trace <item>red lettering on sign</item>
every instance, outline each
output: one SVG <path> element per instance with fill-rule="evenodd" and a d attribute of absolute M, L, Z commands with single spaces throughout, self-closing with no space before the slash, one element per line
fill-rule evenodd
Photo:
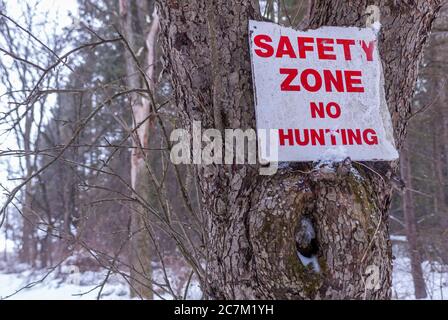
<path fill-rule="evenodd" d="M 358 145 L 362 143 L 362 138 L 360 129 L 356 129 L 355 131 L 350 129 L 347 130 L 348 136 L 348 143 L 349 145 L 353 145 L 354 143 L 358 144 Z"/>
<path fill-rule="evenodd" d="M 323 38 L 317 38 L 316 40 L 317 46 L 318 58 L 322 60 L 336 60 L 336 55 L 332 52 L 334 52 L 334 48 L 333 47 L 334 41 L 333 39 Z"/>
<path fill-rule="evenodd" d="M 325 118 L 325 111 L 323 102 L 319 102 L 318 106 L 315 102 L 311 102 L 310 105 L 312 119 L 317 117 L 321 118 Z"/>
<path fill-rule="evenodd" d="M 272 37 L 266 34 L 260 34 L 255 36 L 253 42 L 256 47 L 254 51 L 259 57 L 268 58 L 274 56 L 278 58 L 287 57 L 294 58 L 307 59 L 307 52 L 316 52 L 318 60 L 337 60 L 337 56 L 335 50 L 335 45 L 342 46 L 345 61 L 352 61 L 352 47 L 357 43 L 352 39 L 315 38 L 311 37 L 297 37 L 297 48 L 288 36 L 280 36 L 278 42 L 274 44 L 273 43 Z M 359 44 L 362 51 L 365 55 L 367 61 L 373 61 L 373 58 L 375 46 L 375 41 L 371 41 L 359 40 Z"/>
<path fill-rule="evenodd" d="M 351 61 L 351 50 L 350 46 L 355 44 L 355 41 L 351 39 L 338 39 L 337 38 L 336 43 L 342 45 L 343 47 L 344 53 L 344 57 L 346 61 Z"/>
<path fill-rule="evenodd" d="M 291 85 L 292 81 L 296 78 L 298 74 L 298 69 L 282 68 L 280 70 L 280 74 L 288 76 L 285 79 L 281 84 L 281 91 L 300 91 L 300 86 L 298 85 Z"/>
<path fill-rule="evenodd" d="M 332 92 L 332 90 L 333 85 L 337 92 L 343 92 L 344 90 L 344 85 L 342 71 L 340 70 L 336 70 L 335 72 L 335 76 L 333 76 L 333 73 L 329 70 L 324 70 L 325 88 L 326 92 Z"/>
<path fill-rule="evenodd" d="M 299 129 L 295 129 L 294 131 L 295 139 L 296 143 L 301 146 L 304 146 L 309 144 L 310 138 L 309 133 L 307 129 L 303 130 L 303 135 L 300 134 L 300 130 Z"/>
<path fill-rule="evenodd" d="M 316 92 L 322 89 L 323 83 L 325 83 L 325 92 L 333 92 L 333 88 L 338 92 L 364 92 L 364 88 L 361 79 L 362 75 L 361 71 L 353 70 L 347 70 L 343 71 L 339 70 L 323 70 L 323 77 L 316 69 L 306 69 L 301 72 L 299 77 L 299 70 L 292 68 L 280 68 L 280 74 L 287 76 L 281 84 L 281 91 L 301 91 L 301 86 L 307 91 L 312 92 Z M 291 84 L 297 77 L 299 78 L 300 84 Z"/>
<path fill-rule="evenodd" d="M 377 134 L 374 129 L 369 128 L 364 130 L 360 129 L 338 129 L 334 130 L 330 129 L 287 129 L 286 134 L 284 129 L 279 129 L 279 142 L 281 146 L 291 146 L 298 145 L 296 146 L 337 145 L 376 145 L 379 143 Z"/>
<path fill-rule="evenodd" d="M 340 105 L 334 102 L 331 102 L 325 105 L 324 104 L 323 102 L 319 102 L 318 106 L 315 102 L 311 102 L 310 105 L 312 119 L 317 117 L 321 118 L 325 118 L 327 113 L 330 118 L 335 119 L 341 116 L 341 110 Z"/>
<path fill-rule="evenodd" d="M 276 56 L 277 58 L 281 58 L 285 55 L 289 56 L 291 58 L 297 58 L 296 53 L 295 53 L 290 41 L 288 37 L 286 36 L 281 36 L 279 42 L 277 51 Z"/>
<path fill-rule="evenodd" d="M 312 145 L 317 145 L 318 142 L 321 145 L 325 145 L 325 139 L 324 130 L 322 129 L 317 129 L 319 130 L 313 129 L 308 130 L 310 131 L 311 141 Z"/>
<path fill-rule="evenodd" d="M 301 73 L 300 80 L 304 89 L 310 92 L 315 92 L 319 91 L 322 86 L 322 79 L 318 71 L 313 69 L 306 69 Z M 314 78 L 314 84 L 311 84 L 310 77 L 311 75 L 311 78 Z"/>
<path fill-rule="evenodd" d="M 308 37 L 298 37 L 299 56 L 302 59 L 306 59 L 306 52 L 310 51 L 311 53 L 313 50 L 313 46 L 307 45 L 305 44 L 310 43 L 314 43 L 314 38 Z"/>
<path fill-rule="evenodd" d="M 288 129 L 287 132 L 288 132 L 286 135 L 283 129 L 279 129 L 279 135 L 280 145 L 283 146 L 285 145 L 285 140 L 287 140 L 289 145 L 291 146 L 294 145 L 293 129 Z"/>
<path fill-rule="evenodd" d="M 361 46 L 366 55 L 367 61 L 373 61 L 373 56 L 375 41 L 370 41 L 367 45 L 366 42 L 363 40 L 361 40 Z"/>
<path fill-rule="evenodd" d="M 326 129 L 325 132 L 326 134 L 330 134 L 330 137 L 331 145 L 335 145 L 337 144 L 336 137 L 336 136 L 339 132 L 339 130 L 334 130 Z"/>
<path fill-rule="evenodd" d="M 268 43 L 272 43 L 272 38 L 268 35 L 261 34 L 254 37 L 254 43 L 259 49 L 255 49 L 255 52 L 258 56 L 266 58 L 271 57 L 274 53 L 274 48 Z"/>
<path fill-rule="evenodd" d="M 346 88 L 347 92 L 364 92 L 364 88 L 362 84 L 361 76 L 362 78 L 362 72 L 360 71 L 347 70 L 344 72 L 345 76 Z M 362 86 L 355 86 L 357 85 L 361 85 Z"/>
<path fill-rule="evenodd" d="M 377 145 L 378 143 L 378 138 L 375 130 L 373 129 L 365 129 L 363 133 L 363 138 L 367 145 Z"/>

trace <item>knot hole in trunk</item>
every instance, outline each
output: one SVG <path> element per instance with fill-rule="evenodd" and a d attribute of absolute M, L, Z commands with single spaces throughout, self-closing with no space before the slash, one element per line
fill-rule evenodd
<path fill-rule="evenodd" d="M 319 272 L 320 268 L 317 257 L 318 255 L 319 247 L 315 229 L 313 221 L 311 217 L 307 215 L 303 215 L 300 219 L 296 227 L 295 232 L 295 240 L 297 252 L 298 257 L 301 263 L 306 267 L 311 266 L 315 272 Z"/>

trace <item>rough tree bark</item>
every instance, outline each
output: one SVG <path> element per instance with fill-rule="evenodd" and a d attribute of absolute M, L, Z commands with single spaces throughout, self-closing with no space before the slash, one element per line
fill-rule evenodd
<path fill-rule="evenodd" d="M 421 299 L 427 296 L 426 288 L 421 265 L 422 261 L 418 244 L 418 236 L 416 219 L 415 214 L 414 198 L 412 192 L 412 179 L 411 166 L 407 148 L 402 148 L 400 156 L 401 157 L 400 164 L 401 172 L 403 180 L 408 187 L 403 196 L 403 208 L 405 224 L 405 228 L 411 264 L 411 272 L 413 279 L 415 295 L 416 299 Z"/>
<path fill-rule="evenodd" d="M 152 1 L 139 1 L 132 3 L 125 0 L 120 0 L 120 11 L 122 22 L 122 27 L 128 44 L 133 53 L 125 45 L 125 53 L 127 77 L 127 84 L 129 88 L 145 88 L 153 91 L 154 87 L 155 46 L 157 39 L 159 25 L 158 16 L 154 14 L 149 28 L 142 28 L 138 31 L 134 28 L 136 17 L 139 10 L 144 10 L 149 14 L 153 4 L 149 5 Z M 131 247 L 130 257 L 131 261 L 130 278 L 131 296 L 147 299 L 153 299 L 152 282 L 152 267 L 151 263 L 152 241 L 150 235 L 150 221 L 148 212 L 137 202 L 131 215 L 130 237 Z M 151 203 L 151 190 L 149 174 L 146 167 L 146 162 L 149 156 L 141 150 L 147 149 L 149 144 L 150 118 L 150 101 L 136 93 L 131 95 L 132 114 L 134 133 L 132 137 L 133 145 L 131 160 L 131 186 L 136 193 L 147 201 Z M 147 55 L 143 64 L 145 68 L 145 82 L 141 77 L 141 73 L 135 60 L 138 47 L 136 41 L 137 33 L 143 33 L 143 29 L 148 32 L 144 35 Z"/>
<path fill-rule="evenodd" d="M 209 253 L 206 295 L 211 298 L 288 299 L 389 298 L 391 283 L 391 251 L 387 223 L 391 191 L 389 179 L 397 166 L 393 164 L 372 164 L 354 165 L 362 178 L 353 175 L 350 170 L 351 163 L 337 164 L 337 170 L 316 170 L 307 174 L 303 173 L 310 165 L 291 164 L 272 176 L 259 176 L 256 167 L 245 165 L 221 166 L 199 166 L 198 182 L 202 190 L 203 214 L 207 217 L 208 249 Z M 260 19 L 257 1 L 205 0 L 158 0 L 161 17 L 161 31 L 166 60 L 166 68 L 170 71 L 179 113 L 185 127 L 191 129 L 192 120 L 202 121 L 203 128 L 255 128 L 255 120 L 248 45 L 248 19 Z M 379 43 L 384 66 L 387 98 L 393 121 L 398 147 L 403 142 L 420 57 L 440 1 L 365 1 L 319 0 L 311 3 L 308 27 L 315 28 L 324 25 L 351 26 L 364 26 L 366 6 L 374 3 L 381 7 L 383 28 Z M 304 219 L 312 223 L 316 233 L 318 259 L 321 271 L 317 272 L 303 266 L 297 257 L 295 234 Z M 367 271 L 375 270 L 373 286 L 367 286 Z"/>

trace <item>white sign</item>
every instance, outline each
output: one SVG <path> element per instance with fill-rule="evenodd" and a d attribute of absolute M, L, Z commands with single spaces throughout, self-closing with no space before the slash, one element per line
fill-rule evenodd
<path fill-rule="evenodd" d="M 376 30 L 369 28 L 345 27 L 323 27 L 315 30 L 299 31 L 266 22 L 250 21 L 249 25 L 252 66 L 255 96 L 257 128 L 277 133 L 278 156 L 267 151 L 272 142 L 262 141 L 259 146 L 266 161 L 300 161 L 335 160 L 349 157 L 353 160 L 363 161 L 380 160 L 393 160 L 399 158 L 395 148 L 391 121 L 385 98 L 383 75 L 376 34 Z"/>

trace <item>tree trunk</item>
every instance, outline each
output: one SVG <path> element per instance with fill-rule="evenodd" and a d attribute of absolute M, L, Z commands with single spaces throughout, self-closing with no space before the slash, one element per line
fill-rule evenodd
<path fill-rule="evenodd" d="M 387 211 L 389 207 L 391 192 L 388 179 L 396 167 L 388 164 L 376 165 L 374 171 L 364 168 L 375 164 L 357 166 L 361 179 L 346 170 L 350 163 L 340 164 L 341 170 L 318 170 L 308 174 L 301 173 L 311 166 L 291 164 L 272 176 L 260 176 L 256 167 L 247 165 L 198 166 L 198 181 L 202 191 L 203 213 L 207 218 L 208 250 L 206 295 L 211 298 L 262 299 L 296 299 L 389 298 L 391 283 L 391 248 L 388 231 Z M 202 121 L 203 128 L 255 128 L 255 119 L 248 44 L 248 19 L 260 19 L 257 1 L 205 0 L 158 0 L 167 70 L 170 70 L 180 115 L 186 128 L 191 129 L 192 120 Z M 403 142 L 420 57 L 438 7 L 438 1 L 420 1 L 415 4 L 378 1 L 383 14 L 383 28 L 380 43 L 385 73 L 387 98 L 392 116 L 398 146 Z M 309 27 L 316 28 L 324 25 L 363 26 L 367 1 L 337 1 L 324 0 L 313 2 L 310 7 Z M 316 248 L 313 252 L 320 266 L 319 273 L 302 265 L 296 253 L 296 232 L 303 225 L 312 225 L 316 234 Z"/>
<path fill-rule="evenodd" d="M 19 256 L 21 261 L 34 266 L 36 262 L 37 254 L 37 241 L 35 233 L 35 230 L 37 219 L 36 215 L 32 207 L 32 183 L 30 180 L 25 186 L 23 195 L 24 199 L 22 212 L 23 224 L 21 241 L 22 245 Z M 33 120 L 33 110 L 26 115 L 25 126 L 23 132 L 23 141 L 25 156 L 25 172 L 27 180 L 32 175 L 33 169 L 31 155 L 31 131 Z"/>
<path fill-rule="evenodd" d="M 448 213 L 446 199 L 446 181 L 444 169 L 446 166 L 446 149 L 445 144 L 447 140 L 445 138 L 447 134 L 446 121 L 444 114 L 446 106 L 446 88 L 443 87 L 439 89 L 440 98 L 439 103 L 435 106 L 438 108 L 433 111 L 432 119 L 433 131 L 433 146 L 432 165 L 434 177 L 434 210 L 437 217 L 438 224 L 439 236 L 433 239 L 438 245 L 437 256 L 441 259 L 443 263 L 448 263 Z"/>
<path fill-rule="evenodd" d="M 37 246 L 35 234 L 35 216 L 32 209 L 32 204 L 31 181 L 25 186 L 24 193 L 24 203 L 22 211 L 23 223 L 21 242 L 21 248 L 19 257 L 21 262 L 29 264 L 34 266 L 36 262 L 35 259 L 37 251 Z"/>
<path fill-rule="evenodd" d="M 434 152 L 433 157 L 434 172 L 436 185 L 435 196 L 435 211 L 440 220 L 440 226 L 442 230 L 448 230 L 448 216 L 446 203 L 445 188 L 446 181 L 444 173 L 444 168 L 446 164 L 446 155 L 445 144 L 447 140 L 443 139 L 446 135 L 445 118 L 444 113 L 446 98 L 446 88 L 440 88 L 440 104 L 436 105 L 439 107 L 435 113 L 433 125 L 434 130 L 433 143 L 434 147 L 433 152 Z"/>
<path fill-rule="evenodd" d="M 130 235 L 131 239 L 131 269 L 130 274 L 131 296 L 147 299 L 153 299 L 152 282 L 152 261 L 151 257 L 152 247 L 151 237 L 149 233 L 151 229 L 149 215 L 145 208 L 136 202 L 131 217 Z M 131 98 L 133 126 L 136 130 L 133 135 L 133 146 L 131 160 L 131 185 L 134 191 L 146 201 L 151 202 L 151 188 L 149 175 L 145 164 L 148 159 L 148 155 L 142 151 L 149 146 L 150 114 L 150 101 L 134 93 Z M 145 37 L 147 53 L 144 63 L 145 67 L 145 76 L 150 90 L 154 90 L 155 45 L 159 28 L 158 17 L 154 15 L 148 32 Z M 136 45 L 134 28 L 136 11 L 149 8 L 149 3 L 138 2 L 139 8 L 135 8 L 131 2 L 120 0 L 120 10 L 122 18 L 122 24 L 125 36 L 130 48 L 136 52 Z M 126 55 L 127 84 L 129 88 L 142 88 L 139 69 L 132 53 L 127 50 Z"/>
<path fill-rule="evenodd" d="M 415 293 L 415 298 L 420 299 L 424 298 L 427 296 L 425 283 L 421 265 L 422 261 L 419 249 L 418 242 L 417 224 L 415 214 L 414 200 L 412 192 L 412 177 L 410 161 L 407 148 L 403 148 L 401 151 L 401 157 L 400 164 L 402 177 L 407 187 L 403 197 L 403 206 L 405 225 L 406 234 L 411 263 L 411 273 L 413 278 Z"/>

